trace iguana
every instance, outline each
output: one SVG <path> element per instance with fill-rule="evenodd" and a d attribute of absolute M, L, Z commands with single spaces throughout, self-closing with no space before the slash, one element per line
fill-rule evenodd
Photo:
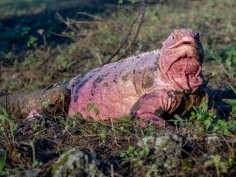
<path fill-rule="evenodd" d="M 57 84 L 45 90 L 41 90 L 20 96 L 18 94 L 0 97 L 0 104 L 11 113 L 20 113 L 27 114 L 34 112 L 45 112 L 55 114 L 62 111 L 70 116 L 80 113 L 85 118 L 92 117 L 96 120 L 102 120 L 110 118 L 118 118 L 126 114 L 130 114 L 135 117 L 164 123 L 161 116 L 166 113 L 170 114 L 177 113 L 184 113 L 193 107 L 199 105 L 206 96 L 205 88 L 206 86 L 205 80 L 202 74 L 202 65 L 204 57 L 204 52 L 198 33 L 190 29 L 175 29 L 164 42 L 161 49 L 148 52 L 96 68 L 86 74 L 77 76 L 66 82 Z"/>

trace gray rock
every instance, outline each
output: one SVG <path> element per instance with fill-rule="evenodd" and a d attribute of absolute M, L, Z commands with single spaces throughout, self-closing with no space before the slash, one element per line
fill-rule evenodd
<path fill-rule="evenodd" d="M 91 157 L 86 153 L 76 149 L 73 149 L 68 151 L 61 156 L 56 163 L 52 165 L 51 172 L 51 176 L 54 177 L 101 177 L 106 176 L 98 169 L 97 164 L 98 166 L 98 160 L 94 159 L 96 158 Z"/>
<path fill-rule="evenodd" d="M 210 154 L 216 154 L 220 152 L 218 151 L 222 148 L 223 144 L 224 143 L 221 143 L 220 137 L 216 135 L 212 134 L 213 135 L 207 135 L 205 138 L 205 148 L 207 153 Z"/>

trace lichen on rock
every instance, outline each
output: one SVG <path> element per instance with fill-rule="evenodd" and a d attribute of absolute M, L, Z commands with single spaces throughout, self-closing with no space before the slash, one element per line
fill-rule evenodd
<path fill-rule="evenodd" d="M 53 164 L 50 172 L 52 177 L 77 177 L 81 176 L 92 177 L 104 177 L 105 175 L 98 169 L 97 165 L 99 164 L 98 160 L 93 157 L 89 154 L 84 152 L 77 149 L 73 149 L 64 153 L 58 160 L 55 164 Z"/>

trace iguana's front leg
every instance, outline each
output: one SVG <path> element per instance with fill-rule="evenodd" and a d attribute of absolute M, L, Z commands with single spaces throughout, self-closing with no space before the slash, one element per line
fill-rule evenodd
<path fill-rule="evenodd" d="M 160 116 L 164 113 L 169 112 L 167 113 L 171 113 L 180 105 L 183 95 L 184 94 L 179 94 L 173 91 L 159 90 L 144 95 L 144 96 L 140 98 L 134 106 L 131 112 L 132 115 L 138 118 L 141 118 L 155 123 L 155 122 L 161 126 L 165 126 L 165 122 Z"/>
<path fill-rule="evenodd" d="M 146 120 L 151 121 L 158 124 L 162 126 L 165 125 L 165 121 L 160 117 L 165 113 L 172 114 L 178 114 L 183 115 L 190 111 L 194 106 L 199 106 L 204 105 L 208 106 L 208 110 L 212 108 L 212 101 L 210 97 L 210 90 L 205 87 L 201 87 L 195 92 L 191 94 L 183 93 L 185 92 L 172 91 L 160 90 L 149 93 L 140 98 L 134 106 L 131 112 L 131 114 L 135 116 L 135 117 L 142 118 Z"/>

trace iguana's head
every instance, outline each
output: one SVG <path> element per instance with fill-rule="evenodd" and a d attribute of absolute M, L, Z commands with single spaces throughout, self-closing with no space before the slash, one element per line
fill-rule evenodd
<path fill-rule="evenodd" d="M 161 73 L 165 79 L 165 81 L 169 83 L 178 90 L 186 90 L 190 92 L 194 92 L 199 86 L 203 84 L 203 79 L 201 75 L 203 59 L 204 59 L 204 53 L 200 39 L 198 33 L 190 29 L 176 29 L 170 35 L 163 43 L 163 45 L 160 51 L 160 69 Z"/>

